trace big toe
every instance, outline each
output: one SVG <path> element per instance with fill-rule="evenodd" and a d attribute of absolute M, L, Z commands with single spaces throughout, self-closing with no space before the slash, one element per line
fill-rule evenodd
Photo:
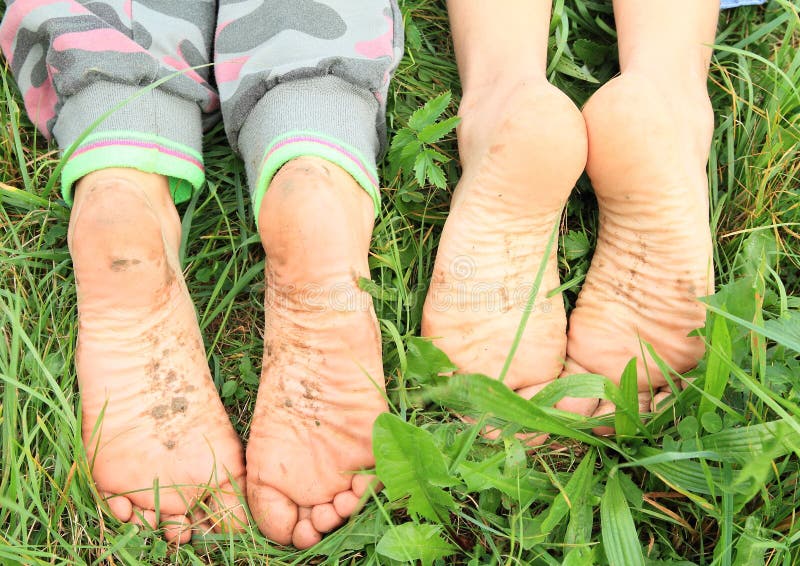
<path fill-rule="evenodd" d="M 247 498 L 251 513 L 259 529 L 267 538 L 280 544 L 287 545 L 291 543 L 293 539 L 292 535 L 298 522 L 298 507 L 291 499 L 275 488 L 263 484 L 259 485 L 253 481 L 248 482 Z"/>

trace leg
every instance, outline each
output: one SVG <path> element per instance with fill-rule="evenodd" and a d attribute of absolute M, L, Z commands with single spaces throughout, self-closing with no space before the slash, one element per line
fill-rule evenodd
<path fill-rule="evenodd" d="M 423 313 L 422 332 L 444 350 L 462 372 L 475 372 L 497 377 L 508 355 L 540 264 L 547 262 L 546 272 L 520 346 L 504 381 L 527 399 L 558 376 L 562 368 L 566 344 L 566 318 L 561 295 L 547 298 L 548 293 L 559 286 L 555 247 L 545 256 L 546 243 L 560 216 L 566 200 L 586 163 L 586 132 L 580 112 L 566 96 L 546 81 L 545 71 L 550 2 L 521 0 L 506 2 L 503 10 L 484 0 L 452 0 L 448 5 L 464 92 L 459 114 L 462 118 L 458 133 L 463 174 L 453 196 L 450 214 L 443 231 Z"/>
<path fill-rule="evenodd" d="M 212 384 L 193 307 L 178 264 L 180 222 L 171 198 L 187 198 L 203 181 L 201 150 L 201 112 L 217 105 L 217 96 L 199 73 L 186 74 L 132 100 L 141 86 L 182 67 L 207 60 L 214 12 L 198 9 L 188 20 L 174 13 L 167 2 L 160 8 L 136 6 L 136 15 L 121 2 L 36 2 L 17 0 L 8 6 L 0 31 L 0 42 L 23 92 L 29 115 L 46 136 L 55 136 L 62 150 L 74 149 L 62 170 L 63 197 L 76 203 L 70 218 L 69 241 L 78 293 L 79 326 L 76 365 L 81 392 L 84 443 L 95 482 L 117 519 L 154 525 L 159 517 L 168 539 L 186 542 L 191 535 L 187 510 L 208 493 L 215 499 L 208 504 L 218 509 L 217 525 L 235 528 L 245 515 L 231 482 L 244 489 L 243 451 Z M 128 104 L 113 113 L 81 141 L 77 141 L 96 119 L 125 100 Z M 153 34 L 170 40 L 149 44 Z"/>
<path fill-rule="evenodd" d="M 369 295 L 358 288 L 358 277 L 369 277 L 368 254 L 374 215 L 379 206 L 375 160 L 383 142 L 384 102 L 389 78 L 402 53 L 401 19 L 395 2 L 386 0 L 304 2 L 284 0 L 264 2 L 261 8 L 243 10 L 239 2 L 221 2 L 217 43 L 216 68 L 228 136 L 245 158 L 261 238 L 266 253 L 265 346 L 260 386 L 247 450 L 248 503 L 261 532 L 279 543 L 308 548 L 354 513 L 372 478 L 357 473 L 374 465 L 370 433 L 375 417 L 386 409 L 379 328 Z"/>
<path fill-rule="evenodd" d="M 704 323 L 705 309 L 695 298 L 713 293 L 712 241 L 709 229 L 706 167 L 714 122 L 705 85 L 719 6 L 717 1 L 655 0 L 644 5 L 636 0 L 614 0 L 622 74 L 599 90 L 583 109 L 589 136 L 588 172 L 596 191 L 600 209 L 600 228 L 596 253 L 570 321 L 567 373 L 595 372 L 617 380 L 629 359 L 638 358 L 640 396 L 644 410 L 649 410 L 653 396 L 667 382 L 650 357 L 641 355 L 640 340 L 652 344 L 659 356 L 680 373 L 693 368 L 705 351 L 701 338 L 686 336 Z M 614 406 L 586 401 L 580 409 L 587 414 L 607 414 Z"/>

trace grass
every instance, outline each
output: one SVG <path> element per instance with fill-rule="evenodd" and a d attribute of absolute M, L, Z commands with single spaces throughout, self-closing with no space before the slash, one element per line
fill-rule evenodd
<path fill-rule="evenodd" d="M 664 412 L 642 421 L 630 394 L 628 373 L 618 389 L 599 379 L 583 377 L 556 384 L 538 404 L 525 403 L 499 384 L 478 377 L 438 379 L 449 366 L 444 356 L 416 337 L 438 237 L 459 171 L 454 133 L 422 147 L 437 151 L 443 159 L 425 164 L 423 182 L 394 156 L 384 166 L 384 209 L 376 226 L 370 262 L 375 300 L 384 342 L 384 362 L 393 413 L 380 418 L 375 429 L 379 473 L 388 487 L 354 519 L 312 550 L 302 552 L 272 545 L 255 530 L 238 537 L 209 534 L 174 552 L 149 532 L 111 520 L 93 490 L 81 447 L 74 362 L 76 319 L 74 283 L 65 239 L 68 211 L 50 180 L 59 157 L 26 120 L 8 71 L 0 69 L 0 459 L 0 564 L 262 564 L 392 564 L 419 561 L 423 564 L 646 564 L 750 566 L 800 564 L 800 461 L 800 198 L 800 18 L 796 1 L 773 0 L 764 8 L 746 8 L 723 14 L 709 83 L 717 121 L 708 173 L 719 292 L 709 303 L 709 321 L 701 333 L 709 343 L 708 354 L 691 376 L 698 378 Z M 238 431 L 247 438 L 261 352 L 263 258 L 248 200 L 242 164 L 228 149 L 220 126 L 206 136 L 207 185 L 182 211 L 184 234 L 181 253 L 206 342 L 212 374 Z M 442 121 L 455 115 L 460 93 L 443 1 L 404 0 L 408 49 L 389 98 L 389 134 L 408 131 L 412 113 L 447 90 L 453 94 L 440 108 Z M 555 1 L 549 76 L 579 104 L 617 71 L 610 3 L 590 0 Z M 568 307 L 574 304 L 596 238 L 597 216 L 592 190 L 584 177 L 570 200 L 560 231 L 559 259 Z M 619 436 L 600 440 L 586 433 L 591 424 L 545 408 L 567 390 L 613 398 L 622 409 L 615 418 Z M 558 442 L 527 453 L 512 436 L 493 442 L 476 438 L 477 426 L 466 426 L 452 415 L 459 411 L 488 415 L 510 432 L 523 428 L 551 430 Z"/>

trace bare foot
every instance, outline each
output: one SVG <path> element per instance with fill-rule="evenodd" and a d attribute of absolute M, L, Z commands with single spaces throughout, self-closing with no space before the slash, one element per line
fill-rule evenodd
<path fill-rule="evenodd" d="M 196 317 L 177 259 L 181 223 L 171 201 L 166 178 L 129 169 L 107 169 L 86 175 L 78 184 L 69 228 L 69 244 L 74 266 L 78 296 L 79 329 L 76 362 L 82 401 L 83 437 L 96 488 L 106 498 L 112 512 L 119 520 L 165 528 L 166 539 L 185 543 L 191 536 L 188 512 L 196 502 L 204 500 L 214 511 L 210 517 L 217 529 L 240 530 L 247 517 L 237 494 L 245 489 L 243 450 L 212 382 Z"/>
<path fill-rule="evenodd" d="M 695 298 L 713 293 L 712 245 L 709 228 L 706 165 L 714 119 L 705 92 L 670 96 L 640 75 L 628 74 L 613 80 L 597 92 L 583 109 L 589 135 L 589 155 L 587 169 L 599 201 L 600 229 L 592 263 L 569 323 L 567 373 L 593 372 L 618 380 L 627 362 L 637 357 L 641 409 L 649 411 L 653 396 L 667 382 L 649 355 L 642 356 L 642 341 L 649 343 L 672 368 L 681 373 L 693 368 L 704 354 L 704 345 L 700 337 L 687 337 L 691 331 L 704 325 L 705 309 Z M 579 411 L 599 416 L 615 410 L 611 403 L 587 400 Z"/>
<path fill-rule="evenodd" d="M 373 421 L 386 409 L 380 335 L 370 296 L 357 287 L 358 277 L 370 277 L 367 259 L 373 221 L 373 206 L 370 197 L 346 172 L 325 160 L 301 157 L 285 165 L 273 179 L 262 203 L 259 218 L 260 235 L 266 252 L 265 345 L 261 381 L 247 450 L 248 500 L 252 514 L 263 534 L 277 542 L 306 549 L 321 540 L 322 534 L 340 526 L 356 509 L 372 477 L 354 473 L 374 465 L 371 437 Z"/>
<path fill-rule="evenodd" d="M 447 354 L 462 373 L 481 373 L 498 378 L 511 348 L 541 262 L 548 262 L 535 301 L 535 305 L 504 383 L 528 399 L 561 373 L 566 349 L 566 318 L 561 294 L 546 296 L 559 286 L 555 244 L 547 258 L 544 253 L 551 233 L 559 220 L 565 202 L 585 164 L 587 148 L 585 126 L 579 111 L 564 94 L 544 81 L 515 84 L 507 89 L 490 84 L 485 90 L 465 94 L 460 111 L 459 147 L 463 170 L 440 241 L 431 284 L 423 311 L 422 332 Z"/>

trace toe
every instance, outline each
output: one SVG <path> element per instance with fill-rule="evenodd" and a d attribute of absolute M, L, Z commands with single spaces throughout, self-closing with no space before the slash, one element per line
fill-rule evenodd
<path fill-rule="evenodd" d="M 224 483 L 210 495 L 208 500 L 209 520 L 213 523 L 215 532 L 240 532 L 247 527 L 247 518 L 243 494 L 246 489 L 244 477 L 234 485 L 230 483 Z"/>
<path fill-rule="evenodd" d="M 660 390 L 653 396 L 652 401 L 650 408 L 650 412 L 657 412 L 666 407 L 665 402 L 673 397 L 671 390 L 669 388 Z"/>
<path fill-rule="evenodd" d="M 598 405 L 597 408 L 592 416 L 596 418 L 604 417 L 614 413 L 616 410 L 615 404 L 607 400 L 601 400 Z M 607 426 L 600 426 L 593 429 L 594 433 L 600 436 L 609 436 L 614 434 L 615 430 L 613 427 Z"/>
<path fill-rule="evenodd" d="M 291 539 L 291 541 L 294 546 L 299 549 L 304 549 L 309 548 L 321 541 L 322 537 L 321 533 L 316 530 L 313 525 L 311 519 L 305 519 L 298 522 L 295 527 Z"/>
<path fill-rule="evenodd" d="M 157 525 L 155 511 L 151 509 L 142 509 L 137 507 L 133 507 L 132 516 L 130 520 L 131 523 L 150 529 L 155 529 Z"/>
<path fill-rule="evenodd" d="M 369 491 L 371 485 L 374 492 L 379 492 L 383 486 L 375 475 L 358 474 L 353 477 L 352 484 L 352 491 L 359 498 Z"/>
<path fill-rule="evenodd" d="M 128 522 L 131 518 L 133 511 L 133 507 L 131 502 L 127 497 L 108 493 L 104 493 L 103 495 L 107 504 L 114 517 L 123 522 Z"/>
<path fill-rule="evenodd" d="M 209 508 L 205 505 L 198 505 L 190 511 L 189 516 L 193 532 L 194 532 L 203 536 L 210 534 L 214 531 L 214 525 L 210 519 L 206 511 Z"/>
<path fill-rule="evenodd" d="M 340 526 L 344 523 L 345 519 L 340 516 L 332 503 L 327 503 L 314 506 L 310 514 L 310 519 L 315 530 L 321 533 L 327 533 Z"/>
<path fill-rule="evenodd" d="M 333 506 L 338 516 L 346 518 L 353 514 L 359 509 L 360 503 L 360 498 L 351 490 L 341 492 L 334 497 L 333 502 Z"/>
<path fill-rule="evenodd" d="M 192 532 L 191 524 L 189 518 L 184 515 L 169 515 L 162 517 L 161 525 L 163 529 L 165 539 L 169 542 L 175 544 L 186 544 L 191 540 Z"/>
<path fill-rule="evenodd" d="M 266 537 L 280 544 L 287 545 L 293 541 L 292 534 L 298 521 L 298 508 L 296 504 L 281 492 L 269 486 L 263 485 L 256 486 L 254 481 L 248 484 L 247 497 L 249 506 L 254 519 L 260 530 Z"/>
<path fill-rule="evenodd" d="M 593 415 L 598 409 L 601 400 L 594 398 L 579 398 L 565 397 L 555 404 L 556 408 L 565 411 L 580 415 L 587 416 Z M 564 370 L 560 377 L 566 377 L 571 375 L 592 373 L 572 359 L 567 359 Z"/>

